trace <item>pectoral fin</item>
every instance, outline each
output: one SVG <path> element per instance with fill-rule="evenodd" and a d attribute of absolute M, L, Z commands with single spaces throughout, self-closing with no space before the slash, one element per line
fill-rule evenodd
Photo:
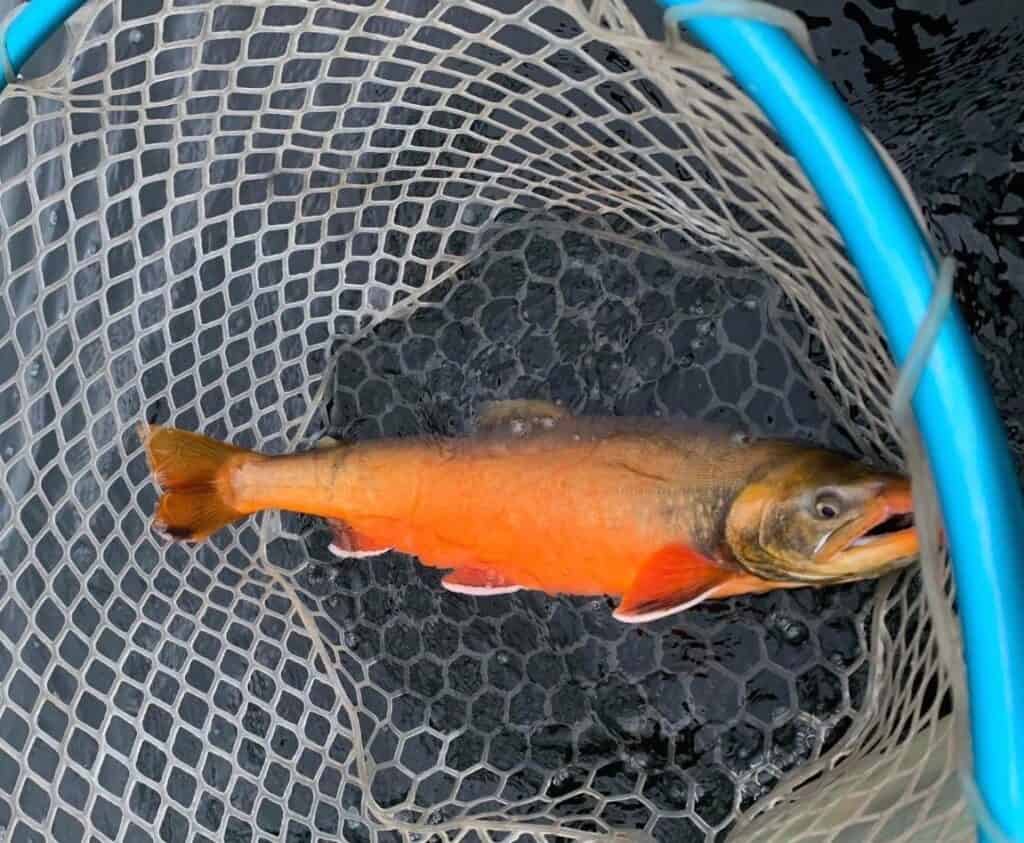
<path fill-rule="evenodd" d="M 454 570 L 442 578 L 442 586 L 448 590 L 456 593 L 479 596 L 488 596 L 512 593 L 521 590 L 521 586 L 512 582 L 498 572 L 491 569 L 465 567 Z"/>
<path fill-rule="evenodd" d="M 653 621 L 684 610 L 698 604 L 722 591 L 728 591 L 727 587 L 737 574 L 721 567 L 694 550 L 682 545 L 673 545 L 658 552 L 642 565 L 613 615 L 618 620 L 630 623 Z"/>

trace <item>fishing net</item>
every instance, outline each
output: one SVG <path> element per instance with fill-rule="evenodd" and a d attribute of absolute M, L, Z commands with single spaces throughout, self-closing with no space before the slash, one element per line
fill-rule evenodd
<path fill-rule="evenodd" d="M 814 192 L 757 110 L 712 57 L 682 41 L 650 42 L 622 2 L 429 2 L 234 3 L 135 1 L 88 3 L 68 25 L 66 58 L 47 74 L 9 86 L 0 101 L 0 808 L 9 840 L 207 841 L 596 839 L 813 841 L 966 839 L 946 672 L 918 577 L 721 601 L 639 629 L 611 621 L 608 602 L 522 593 L 483 600 L 444 593 L 436 574 L 397 554 L 337 564 L 321 522 L 273 513 L 238 524 L 198 547 L 162 543 L 148 529 L 155 496 L 134 426 L 147 417 L 275 453 L 311 447 L 324 434 L 363 438 L 468 429 L 482 399 L 556 398 L 576 411 L 684 415 L 741 422 L 760 432 L 801 435 L 898 463 L 901 455 L 886 407 L 894 373 L 870 305 Z"/>

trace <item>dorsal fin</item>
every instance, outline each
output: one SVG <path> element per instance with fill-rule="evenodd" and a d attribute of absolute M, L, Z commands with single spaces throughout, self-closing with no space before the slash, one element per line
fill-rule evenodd
<path fill-rule="evenodd" d="M 521 434 L 532 431 L 551 427 L 560 420 L 568 418 L 572 415 L 568 410 L 551 402 L 540 400 L 506 400 L 486 402 L 481 404 L 478 416 L 477 429 L 481 432 L 506 431 Z"/>

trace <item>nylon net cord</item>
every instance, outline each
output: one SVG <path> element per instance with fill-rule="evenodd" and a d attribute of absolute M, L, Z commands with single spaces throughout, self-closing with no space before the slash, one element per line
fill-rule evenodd
<path fill-rule="evenodd" d="M 260 167 L 261 149 L 248 146 L 249 136 L 230 122 L 243 120 L 251 107 L 243 99 L 253 96 L 253 84 L 235 84 L 253 65 L 275 67 L 271 79 L 259 87 L 267 91 L 265 124 L 250 132 L 264 131 L 263 140 L 285 141 L 284 149 L 301 149 L 308 137 L 288 134 L 280 122 L 289 120 L 295 106 L 288 101 L 302 86 L 329 97 L 338 78 L 351 79 L 353 73 L 366 86 L 375 81 L 373 67 L 401 64 L 414 68 L 404 87 L 431 96 L 442 96 L 452 113 L 461 112 L 514 133 L 514 123 L 502 123 L 502 106 L 515 101 L 506 93 L 500 103 L 483 98 L 476 86 L 485 81 L 473 63 L 495 73 L 506 72 L 510 67 L 501 54 L 511 49 L 499 36 L 502 27 L 516 27 L 542 43 L 529 56 L 540 67 L 554 68 L 556 79 L 538 82 L 531 69 L 515 72 L 516 85 L 534 86 L 532 109 L 524 111 L 530 132 L 538 132 L 525 148 L 527 160 L 509 168 L 508 160 L 497 155 L 498 145 L 487 134 L 483 153 L 475 147 L 462 163 L 441 162 L 436 151 L 427 154 L 428 162 L 412 165 L 422 177 L 431 167 L 449 166 L 450 177 L 436 178 L 438 184 L 471 184 L 470 194 L 459 198 L 466 207 L 483 198 L 500 208 L 540 196 L 547 207 L 572 207 L 577 213 L 599 214 L 585 226 L 564 219 L 544 219 L 544 231 L 560 238 L 577 238 L 581 229 L 596 234 L 608 247 L 663 259 L 674 270 L 697 282 L 705 276 L 739 283 L 749 271 L 747 265 L 759 266 L 786 294 L 785 310 L 771 311 L 772 318 L 795 311 L 808 317 L 808 330 L 825 343 L 825 358 L 807 366 L 822 401 L 833 401 L 841 418 L 853 407 L 866 410 L 864 428 L 854 433 L 865 450 L 893 458 L 896 455 L 891 426 L 885 416 L 892 372 L 876 327 L 863 316 L 871 311 L 839 247 L 837 236 L 817 206 L 794 162 L 775 147 L 758 114 L 731 85 L 713 58 L 672 41 L 667 46 L 650 43 L 621 3 L 561 4 L 553 11 L 542 3 L 533 3 L 512 14 L 468 3 L 467 10 L 480 15 L 478 29 L 459 28 L 442 5 L 427 6 L 418 14 L 397 11 L 387 4 L 332 6 L 315 12 L 302 7 L 275 8 L 271 2 L 224 6 L 210 3 L 197 9 L 156 8 L 136 13 L 134 19 L 118 4 L 102 4 L 82 11 L 73 23 L 76 65 L 80 70 L 56 69 L 40 80 L 23 80 L 8 89 L 2 102 L 24 102 L 30 128 L 16 132 L 12 145 L 22 140 L 31 151 L 21 183 L 11 178 L 12 189 L 3 195 L 4 202 L 23 192 L 32 209 L 18 222 L 8 213 L 1 229 L 5 277 L 15 279 L 9 305 L 7 297 L 0 302 L 10 308 L 23 327 L 31 317 L 48 329 L 56 341 L 69 324 L 81 332 L 76 340 L 84 349 L 93 335 L 84 320 L 92 304 L 98 309 L 102 293 L 89 291 L 90 277 L 52 272 L 58 294 L 62 284 L 77 297 L 64 315 L 53 316 L 52 299 L 42 294 L 26 309 L 17 302 L 26 265 L 16 256 L 22 245 L 18 235 L 28 231 L 41 244 L 68 242 L 86 266 L 95 255 L 113 262 L 127 241 L 149 260 L 163 262 L 175 283 L 192 271 L 172 248 L 192 241 L 192 233 L 176 228 L 169 209 L 146 217 L 142 188 L 156 182 L 143 153 L 173 152 L 178 176 L 194 172 L 196 148 L 188 142 L 196 136 L 206 143 L 202 121 L 189 121 L 188 116 L 214 114 L 224 128 L 223 157 L 202 168 L 201 187 L 211 205 L 196 209 L 204 226 L 218 220 L 218 182 L 230 164 L 234 138 L 242 138 L 246 166 Z M 241 606 L 245 600 L 264 606 L 274 599 L 264 585 L 267 578 L 287 597 L 290 609 L 257 609 L 257 618 L 270 619 L 297 616 L 298 625 L 308 633 L 314 671 L 334 688 L 335 704 L 331 734 L 351 742 L 339 764 L 359 787 L 359 801 L 332 805 L 341 818 L 368 825 L 374 839 L 385 828 L 397 829 L 409 840 L 422 834 L 442 834 L 452 840 L 465 836 L 470 829 L 489 837 L 522 832 L 579 839 L 644 835 L 661 829 L 658 800 L 664 797 L 650 795 L 643 776 L 614 794 L 601 794 L 589 782 L 568 793 L 529 800 L 541 804 L 528 821 L 490 808 L 485 816 L 466 816 L 462 801 L 449 800 L 459 808 L 455 820 L 442 817 L 440 822 L 409 819 L 409 802 L 385 808 L 375 796 L 371 785 L 389 765 L 391 758 L 372 755 L 368 744 L 386 723 L 376 723 L 370 733 L 363 732 L 367 718 L 378 718 L 367 708 L 366 693 L 375 690 L 366 676 L 374 658 L 353 667 L 353 656 L 343 637 L 324 637 L 333 630 L 321 599 L 302 592 L 296 583 L 321 568 L 307 556 L 284 567 L 272 547 L 279 536 L 297 534 L 275 514 L 262 518 L 255 546 L 244 543 L 245 529 L 237 531 L 221 551 L 227 560 L 242 555 L 251 562 L 254 558 L 265 576 L 250 572 L 225 582 L 235 595 L 229 606 Z M 917 699 L 897 689 L 896 672 L 902 654 L 922 671 L 934 671 L 929 637 L 911 636 L 905 641 L 882 623 L 886 612 L 896 609 L 905 621 L 923 611 L 912 595 L 908 596 L 905 579 L 885 582 L 876 595 L 877 607 L 870 630 L 870 661 L 864 666 L 871 671 L 866 701 L 860 709 L 847 706 L 857 717 L 840 743 L 820 755 L 819 768 L 829 768 L 837 757 L 867 757 L 880 740 L 894 746 L 904 724 L 934 726 L 932 713 L 916 714 Z M 487 259 L 494 245 L 512 236 L 530 221 L 488 217 L 486 227 L 464 221 L 442 222 L 431 228 L 426 222 L 415 223 L 410 230 L 417 235 L 454 229 L 476 232 L 473 244 L 449 257 L 436 252 L 426 257 L 399 250 L 400 265 L 411 271 L 426 266 L 426 281 L 399 281 L 370 278 L 360 287 L 355 282 L 336 287 L 330 306 L 354 315 L 347 332 L 352 344 L 372 335 L 378 326 L 444 305 L 432 299 L 433 292 L 458 279 L 459 285 L 473 286 L 471 267 Z M 165 388 L 136 376 L 135 380 L 120 381 L 127 347 L 137 371 L 157 360 L 170 369 L 173 350 L 186 347 L 168 332 L 170 349 L 149 357 L 148 335 L 124 339 L 116 303 L 109 306 L 107 331 L 104 331 L 103 372 L 96 373 L 87 361 L 48 363 L 51 381 L 68 381 L 68 372 L 78 376 L 82 398 L 53 392 L 56 406 L 69 406 L 66 415 L 48 422 L 45 408 L 37 416 L 24 411 L 14 414 L 17 424 L 32 424 L 38 438 L 59 428 L 72 455 L 80 442 L 78 414 L 85 408 L 91 423 L 105 423 L 102 402 L 85 405 L 87 389 L 101 396 L 108 380 L 120 390 L 112 392 L 110 402 L 115 404 L 138 391 L 144 407 L 156 399 L 171 401 L 178 417 L 204 428 L 206 410 L 199 411 L 199 397 L 179 399 L 175 390 L 185 385 L 189 373 L 173 368 L 175 380 Z M 322 423 L 318 423 L 325 399 L 334 392 L 339 363 L 349 346 L 339 349 L 322 369 L 306 370 L 316 387 L 310 391 L 290 385 L 284 395 L 261 406 L 299 404 L 264 433 L 263 424 L 272 412 L 253 421 L 228 422 L 227 434 L 249 436 L 249 444 L 270 444 L 275 450 L 300 448 Z M 143 184 L 132 188 L 134 215 L 139 220 L 126 232 L 116 214 L 118 194 L 116 180 L 99 189 L 108 213 L 92 210 L 81 199 L 90 177 L 75 167 L 67 149 L 72 139 L 87 145 L 94 135 L 101 139 L 100 160 L 89 163 L 90 170 L 108 169 L 130 162 Z M 11 541 L 24 541 L 13 518 L 37 518 L 34 492 L 50 483 L 53 475 L 35 467 L 25 467 L 31 478 L 11 515 L 0 506 L 0 536 L 15 567 L 10 582 L 35 582 L 35 562 L 11 551 Z M 285 362 L 277 361 L 272 369 L 258 369 L 255 363 L 229 363 L 230 350 L 208 347 L 204 352 L 197 339 L 200 364 L 215 362 L 218 370 L 213 388 L 230 383 L 233 375 L 248 377 L 259 401 L 268 385 L 288 382 Z M 16 678 L 34 670 L 26 634 L 12 618 L 41 616 L 40 597 L 18 594 L 7 601 L 0 628 L 18 649 L 18 674 L 8 668 L 3 685 L 15 691 Z M 798 768 L 793 781 L 783 783 L 746 808 L 753 821 L 759 817 L 781 823 L 786 816 L 797 816 L 800 833 L 771 837 L 788 842 L 802 838 L 804 828 L 819 820 L 797 804 L 795 814 L 784 804 L 791 786 L 807 778 L 816 764 Z M 84 525 L 106 507 L 106 501 L 120 501 L 119 482 L 140 483 L 128 467 L 138 458 L 137 442 L 126 442 L 117 468 L 104 478 L 99 504 L 82 505 Z M 156 643 L 130 645 L 132 651 L 155 653 L 159 647 L 181 640 L 193 648 L 198 638 L 177 637 L 182 617 L 206 634 L 200 610 L 183 607 L 156 626 Z M 321 48 L 316 39 L 331 41 L 333 50 L 358 66 L 340 64 L 336 70 L 323 61 L 312 79 L 298 87 L 282 71 L 288 61 L 303 61 Z M 632 799 L 649 805 L 651 816 L 645 831 L 612 833 L 604 812 Z M 365 178 L 374 189 L 384 190 L 388 180 L 370 164 L 356 158 L 387 151 L 359 126 L 359 140 L 348 166 L 354 179 Z M 197 74 L 169 100 L 173 113 L 158 113 L 167 98 L 151 100 L 151 88 L 177 77 L 172 65 L 160 64 L 184 43 L 189 54 L 174 54 Z M 86 828 L 96 822 L 74 799 L 57 794 L 47 813 L 24 818 L 33 828 L 49 829 L 58 818 L 72 816 Z M 561 100 L 567 109 L 596 108 L 571 99 L 575 91 L 586 91 L 595 103 L 612 103 L 608 116 L 581 117 L 579 110 L 567 126 L 568 147 L 556 132 L 567 120 L 553 105 L 538 98 L 537 90 Z M 59 772 L 89 769 L 73 758 L 62 762 L 50 779 L 22 759 L 22 769 L 16 774 L 16 789 L 58 789 Z M 166 776 L 158 783 L 164 801 L 154 821 L 145 807 L 129 806 L 128 790 L 121 798 L 135 828 L 151 828 L 155 840 L 160 822 L 172 816 L 166 805 L 170 785 Z M 170 141 L 158 136 L 135 151 L 119 144 L 132 120 L 151 121 L 154 130 L 171 127 Z M 104 639 L 88 643 L 97 665 L 128 681 L 142 682 L 130 673 L 135 665 L 104 651 Z M 22 371 L 19 395 L 35 396 L 39 388 L 29 378 L 35 359 L 30 332 L 18 328 L 17 338 L 30 350 L 17 350 Z M 131 787 L 146 777 L 141 755 L 111 745 L 104 750 L 105 765 L 111 760 L 126 766 Z M 287 339 L 294 337 L 283 316 L 266 311 L 245 300 L 235 304 L 231 319 L 253 310 L 252 325 L 271 323 Z M 160 292 L 166 320 L 209 306 L 214 290 L 203 292 L 196 306 Z M 232 75 L 220 84 L 239 101 L 219 97 L 212 113 L 208 93 L 202 89 L 203 75 L 220 74 L 227 65 Z M 687 826 L 711 838 L 742 813 L 738 800 L 725 815 Z M 308 166 L 288 164 L 284 153 L 271 153 L 275 164 L 285 177 L 300 172 L 301 190 L 315 194 Z M 115 527 L 116 541 L 101 546 L 106 554 L 117 542 L 128 542 L 141 555 L 149 540 L 140 538 L 133 524 Z M 696 822 L 704 798 L 696 791 L 665 813 Z M 356 243 L 359 232 L 319 239 L 315 269 L 328 270 L 330 243 L 343 239 L 346 243 Z M 918 775 L 906 787 L 906 799 L 933 799 L 938 786 Z M 255 776 L 260 798 L 271 802 L 278 797 L 266 773 L 231 774 L 231 782 L 243 783 L 247 775 Z M 335 149 L 347 154 L 352 148 L 342 129 L 325 126 L 309 131 L 336 144 Z M 355 33 L 374 46 L 371 52 L 346 53 L 336 31 Z M 69 173 L 67 185 L 55 200 L 46 178 L 56 160 Z M 601 800 L 595 808 L 580 808 L 578 815 L 558 816 L 561 805 L 578 795 Z M 16 443 L 4 458 L 8 477 L 21 470 L 27 452 Z M 690 237 L 690 249 L 646 237 L 646 229 Z M 777 341 L 801 359 L 808 359 L 805 339 L 785 334 Z M 899 812 L 900 800 L 874 816 L 876 839 L 885 840 L 884 822 Z M 132 279 L 133 308 L 154 297 L 143 274 L 142 281 Z M 194 803 L 187 820 L 194 835 L 213 828 Z M 76 226 L 55 237 L 52 230 L 64 210 L 75 213 Z M 389 123 L 384 108 L 368 121 L 369 126 L 402 133 L 401 125 Z M 212 46 L 236 38 L 253 48 L 218 55 Z M 150 556 L 155 577 L 179 573 L 162 556 Z M 155 251 L 151 251 L 154 219 L 173 232 Z M 425 80 L 428 73 L 453 73 L 455 92 Z M 422 49 L 418 54 L 411 45 L 423 45 L 440 33 L 448 45 L 435 53 Z M 302 112 L 324 121 L 335 106 L 328 100 Z M 89 470 L 77 462 L 67 469 L 68 485 L 82 482 Z M 268 218 L 262 231 L 268 238 L 295 225 Z M 59 124 L 64 134 L 56 147 L 47 145 L 44 126 Z M 214 664 L 207 654 L 185 656 L 180 676 L 188 666 Z M 13 345 L 0 347 L 0 394 L 8 394 L 4 354 Z M 32 708 L 18 708 L 19 703 L 0 712 L 5 717 L 39 712 L 42 698 Z M 86 70 L 100 50 L 113 59 L 99 72 Z M 287 204 L 290 193 L 283 191 L 265 202 L 269 215 L 277 205 Z M 273 246 L 261 241 L 257 251 L 260 261 L 272 262 Z M 85 525 L 67 539 L 69 545 L 93 538 Z M 214 592 L 197 591 L 203 609 L 215 609 Z M 74 129 L 69 115 L 85 122 L 97 115 L 97 128 Z M 306 323 L 319 324 L 320 313 L 313 304 L 305 304 Z M 648 98 L 636 106 L 621 107 L 631 90 Z M 591 53 L 612 46 L 608 67 L 600 64 Z M 232 678 L 240 698 L 258 702 L 239 679 Z M 398 199 L 386 199 L 391 225 L 401 221 L 397 218 Z M 0 440 L 14 441 L 14 427 L 0 421 Z M 105 240 L 89 255 L 92 230 L 103 231 Z M 832 839 L 850 822 L 837 824 L 823 835 L 806 839 Z M 141 506 L 118 504 L 132 519 L 145 514 Z M 217 259 L 218 247 L 203 240 L 204 258 Z M 123 286 L 124 269 L 109 269 L 112 284 Z M 374 253 L 383 267 L 391 258 L 382 243 Z M 102 722 L 112 724 L 124 709 L 112 706 Z M 361 291 L 358 305 L 343 304 L 352 288 Z M 148 327 L 146 312 L 134 314 L 138 332 Z M 453 775 L 442 758 L 428 771 Z M 336 9 L 347 16 L 342 23 L 321 16 Z M 597 133 L 598 143 L 590 143 L 578 131 L 586 128 Z M 441 126 L 450 143 L 459 139 L 456 128 Z M 302 223 L 317 219 L 322 212 L 314 209 L 301 217 Z M 482 165 L 498 163 L 507 170 L 497 175 Z M 543 15 L 557 13 L 564 17 L 542 26 Z M 572 152 L 575 170 L 566 167 L 560 157 Z M 212 747 L 195 765 L 216 760 Z M 601 97 L 602 85 L 615 87 L 614 97 Z M 117 839 L 129 839 L 126 823 L 115 833 Z M 286 809 L 286 817 L 303 819 L 300 809 Z M 298 233 L 287 249 L 302 252 Z M 140 618 L 129 629 L 140 635 L 145 625 Z M 419 143 L 407 134 L 403 143 L 412 150 Z M 227 810 L 234 821 L 242 812 L 236 805 Z M 273 671 L 274 681 L 286 685 L 279 668 Z M 948 813 L 936 812 L 934 822 L 947 822 Z M 28 744 L 5 751 L 29 753 Z M 694 343 L 704 336 L 698 319 Z M 304 548 L 301 543 L 292 543 L 297 559 Z M 815 733 L 819 753 L 824 725 Z M 234 202 L 244 198 L 238 185 L 234 188 Z M 45 558 L 46 544 L 31 544 Z M 144 692 L 145 703 L 156 702 L 149 689 Z M 223 417 L 211 412 L 209 421 L 221 423 Z M 275 713 L 271 724 L 288 725 Z M 324 339 L 309 344 L 326 351 Z M 174 110 L 188 102 L 187 116 Z M 120 600 L 121 579 L 112 587 Z M 808 799 L 809 788 L 800 789 L 800 799 Z M 239 234 L 236 240 L 243 243 L 252 232 Z M 536 137 L 544 138 L 543 149 L 536 149 Z M 84 569 L 82 583 L 96 571 Z M 305 780 L 290 761 L 300 785 Z M 845 762 L 835 769 L 840 774 L 850 766 Z M 739 839 L 745 820 L 731 837 Z M 806 675 L 822 676 L 819 666 Z M 101 804 L 94 793 L 88 806 Z M 68 749 L 68 736 L 56 745 Z M 711 257 L 694 258 L 694 249 Z M 272 290 L 273 278 L 260 281 Z M 93 446 L 109 462 L 109 453 Z M 322 750 L 326 754 L 330 739 L 324 739 Z M 653 85 L 658 89 L 658 97 L 647 90 Z M 463 178 L 466 173 L 480 180 L 475 182 Z M 183 205 L 188 195 L 172 200 Z M 573 827 L 586 820 L 592 827 Z M 305 32 L 311 36 L 308 44 L 301 39 Z M 619 126 L 624 115 L 630 127 Z M 402 191 L 402 200 L 416 195 Z M 271 50 L 270 59 L 258 51 Z M 218 317 L 227 325 L 228 313 Z M 365 49 L 353 35 L 357 49 Z M 273 43 L 285 44 L 281 53 Z M 460 106 L 452 96 L 464 97 Z M 537 212 L 537 202 L 526 206 Z M 42 412 L 43 422 L 32 421 Z M 465 65 L 449 59 L 461 57 Z"/>

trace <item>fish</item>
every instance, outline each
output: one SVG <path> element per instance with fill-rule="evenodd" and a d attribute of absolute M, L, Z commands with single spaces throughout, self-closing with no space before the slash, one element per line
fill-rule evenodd
<path fill-rule="evenodd" d="M 559 405 L 535 399 L 487 403 L 480 411 L 476 430 L 468 436 L 426 436 L 344 442 L 286 455 L 261 454 L 185 430 L 142 423 L 139 431 L 160 495 L 153 517 L 154 530 L 175 540 L 199 542 L 231 523 L 266 509 L 287 510 L 325 519 L 332 532 L 331 551 L 340 556 L 371 556 L 393 550 L 417 556 L 424 565 L 446 571 L 440 585 L 453 592 L 484 597 L 534 589 L 550 595 L 608 596 L 619 600 L 613 617 L 625 623 L 650 622 L 713 599 L 874 578 L 912 563 L 919 551 L 910 484 L 906 476 L 808 442 L 752 436 L 742 431 L 679 419 L 574 415 Z"/>

